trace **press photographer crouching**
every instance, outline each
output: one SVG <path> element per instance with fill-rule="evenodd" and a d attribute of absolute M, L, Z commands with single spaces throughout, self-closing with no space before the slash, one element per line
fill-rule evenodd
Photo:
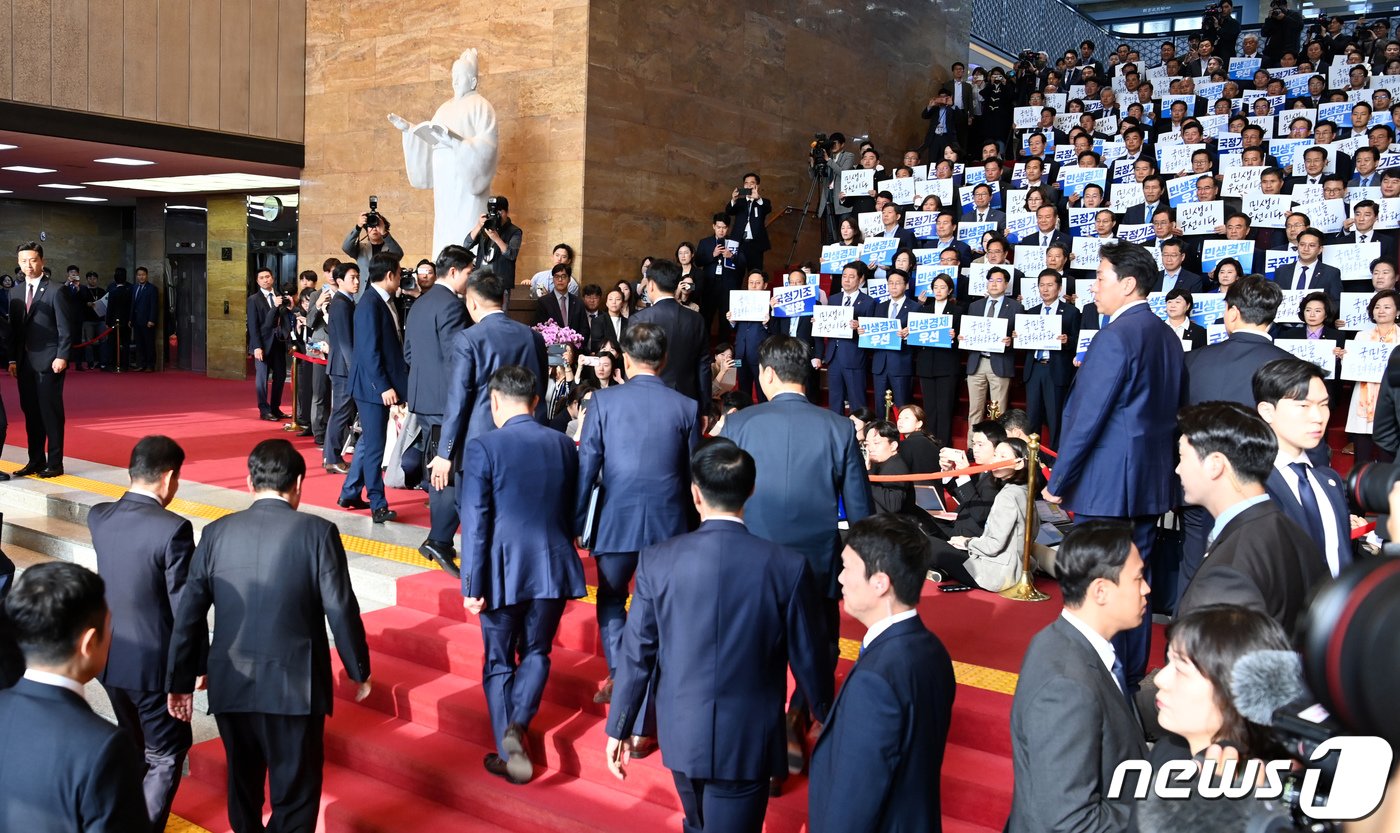
<path fill-rule="evenodd" d="M 507 296 L 515 283 L 516 262 L 520 251 L 523 231 L 510 220 L 509 200 L 503 196 L 492 196 L 487 199 L 487 209 L 462 244 L 476 256 L 477 263 L 491 265 L 506 290 Z"/>
<path fill-rule="evenodd" d="M 341 249 L 358 264 L 360 275 L 368 275 L 371 257 L 381 253 L 390 254 L 400 261 L 405 253 L 400 245 L 390 233 L 391 223 L 387 217 L 378 212 L 378 196 L 369 196 L 369 211 L 360 214 L 358 222 L 348 234 Z M 368 281 L 363 281 L 359 292 L 355 296 L 357 302 Z"/>

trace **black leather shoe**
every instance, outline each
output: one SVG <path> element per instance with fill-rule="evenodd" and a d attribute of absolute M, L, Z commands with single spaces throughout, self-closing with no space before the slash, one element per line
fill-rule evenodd
<path fill-rule="evenodd" d="M 294 433 L 293 436 L 301 438 L 314 436 L 313 435 L 312 431 L 308 428 L 300 430 Z"/>
<path fill-rule="evenodd" d="M 259 418 L 264 421 L 278 421 L 278 417 L 272 414 L 262 414 Z"/>
<path fill-rule="evenodd" d="M 342 508 L 352 510 L 362 510 L 370 508 L 370 504 L 358 496 L 350 499 L 337 499 L 337 505 Z"/>
<path fill-rule="evenodd" d="M 11 478 L 10 473 L 0 472 L 0 482 L 9 481 Z"/>
<path fill-rule="evenodd" d="M 514 779 L 510 774 L 507 761 L 503 759 L 496 753 L 492 752 L 487 754 L 483 760 L 483 765 L 487 772 L 491 774 L 504 779 L 513 784 L 517 784 L 524 783 Z"/>
<path fill-rule="evenodd" d="M 56 467 L 46 468 L 36 473 L 36 476 L 40 478 L 45 479 L 61 476 L 64 474 L 64 469 L 60 466 Z"/>
<path fill-rule="evenodd" d="M 630 758 L 635 759 L 641 759 L 647 757 L 656 751 L 660 747 L 654 738 L 637 735 L 631 736 L 631 745 Z"/>
<path fill-rule="evenodd" d="M 781 797 L 783 785 L 787 777 L 787 775 L 779 777 L 770 777 L 769 796 L 773 798 Z"/>
<path fill-rule="evenodd" d="M 514 783 L 525 784 L 533 777 L 533 766 L 529 756 L 528 747 L 528 739 L 524 727 L 519 724 L 511 724 L 507 729 L 503 737 L 502 744 L 507 753 L 506 768 L 511 781 Z"/>
<path fill-rule="evenodd" d="M 12 477 L 23 477 L 36 474 L 42 470 L 41 466 L 32 464 L 28 464 L 13 473 Z"/>
<path fill-rule="evenodd" d="M 382 524 L 388 521 L 396 520 L 397 516 L 397 512 L 387 507 L 379 509 L 372 510 L 372 522 L 376 524 Z"/>
<path fill-rule="evenodd" d="M 418 549 L 421 555 L 439 565 L 444 572 L 455 578 L 460 578 L 460 570 L 455 561 L 455 553 L 450 545 L 445 546 L 439 542 L 429 539 L 424 542 Z"/>
<path fill-rule="evenodd" d="M 332 463 L 324 466 L 326 473 L 343 475 L 348 474 L 348 466 L 343 463 Z"/>
<path fill-rule="evenodd" d="M 271 414 L 277 419 L 290 419 L 292 418 L 291 414 L 286 413 L 279 410 Z"/>

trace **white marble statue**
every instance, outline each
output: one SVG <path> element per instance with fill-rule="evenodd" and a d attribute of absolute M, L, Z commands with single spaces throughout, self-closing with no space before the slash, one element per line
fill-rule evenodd
<path fill-rule="evenodd" d="M 403 135 L 403 148 L 408 177 L 412 187 L 434 190 L 434 208 L 433 257 L 449 244 L 461 245 L 484 211 L 498 162 L 498 127 L 494 107 L 477 92 L 477 49 L 466 49 L 453 64 L 451 74 L 454 96 L 439 107 L 431 120 L 414 125 L 396 114 L 389 114 L 388 119 Z"/>

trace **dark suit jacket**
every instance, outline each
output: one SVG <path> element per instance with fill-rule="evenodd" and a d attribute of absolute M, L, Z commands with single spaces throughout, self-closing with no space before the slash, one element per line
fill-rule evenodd
<path fill-rule="evenodd" d="M 935 377 L 959 375 L 963 373 L 963 365 L 961 353 L 956 347 L 948 348 L 935 348 L 921 347 L 915 349 L 915 371 L 918 376 L 931 378 Z M 958 332 L 962 314 L 962 308 L 950 298 L 944 309 L 944 314 L 952 315 L 953 333 Z M 936 304 L 931 297 L 919 311 L 930 314 L 935 314 Z"/>
<path fill-rule="evenodd" d="M 387 304 L 371 286 L 356 305 L 354 330 L 355 334 L 350 382 L 351 395 L 355 399 L 370 402 L 379 402 L 383 393 L 393 389 L 399 402 L 403 402 L 407 391 L 408 371 L 394 318 Z"/>
<path fill-rule="evenodd" d="M 576 498 L 577 527 L 582 530 L 592 488 L 596 482 L 602 486 L 602 502 L 594 553 L 632 553 L 687 531 L 690 479 L 689 458 L 701 438 L 695 401 L 669 388 L 656 376 L 638 375 L 621 384 L 594 392 L 579 440 L 580 473 Z"/>
<path fill-rule="evenodd" d="M 990 353 L 990 362 L 995 376 L 1012 379 L 1015 375 L 1015 351 L 1008 345 L 1002 354 Z M 1010 293 L 999 298 L 996 317 L 1008 320 L 1007 337 L 1014 329 L 1014 315 L 1022 313 L 1023 309 Z M 970 305 L 966 317 L 984 317 L 987 309 L 988 298 L 981 298 Z M 966 372 L 969 376 L 975 373 L 982 358 L 981 352 L 967 351 Z"/>
<path fill-rule="evenodd" d="M 1143 225 L 1151 222 L 1151 215 L 1146 204 L 1140 204 L 1127 208 L 1121 221 L 1122 225 Z M 1165 197 L 1154 204 L 1154 211 L 1168 206 L 1168 201 Z"/>
<path fill-rule="evenodd" d="M 759 252 L 767 252 L 771 247 L 769 236 L 765 226 L 772 207 L 771 201 L 765 196 L 756 201 L 741 196 L 726 205 L 725 212 L 732 218 L 730 224 L 730 238 L 741 242 L 744 241 L 745 227 L 752 220 L 752 244 Z"/>
<path fill-rule="evenodd" d="M 127 492 L 120 500 L 93 506 L 88 518 L 99 573 L 105 578 L 107 603 L 112 613 L 112 643 L 108 662 L 99 679 L 108 686 L 143 692 L 167 692 L 167 674 L 171 631 L 195 546 L 191 522 L 168 510 L 148 496 Z"/>
<path fill-rule="evenodd" d="M 578 598 L 586 592 L 582 565 L 573 543 L 572 502 L 578 475 L 578 456 L 569 438 L 523 415 L 511 418 L 500 428 L 468 441 L 460 490 L 462 533 L 462 594 L 468 598 L 484 598 L 486 609 L 494 609 L 528 600 Z"/>
<path fill-rule="evenodd" d="M 811 316 L 800 316 L 795 319 L 787 317 L 771 317 L 767 326 L 767 335 L 790 335 L 792 321 L 797 320 L 797 328 L 795 337 L 807 344 L 813 358 L 821 358 L 821 352 L 818 348 L 817 339 L 812 335 L 813 321 Z M 755 366 L 755 375 L 758 370 Z"/>
<path fill-rule="evenodd" d="M 1178 601 L 1176 616 L 1180 617 L 1196 609 L 1216 604 L 1238 605 L 1267 614 L 1291 634 L 1313 587 L 1330 578 L 1330 571 L 1320 551 L 1320 545 L 1310 540 L 1305 530 L 1291 520 L 1271 501 L 1267 500 L 1245 510 L 1226 524 L 1207 551 L 1204 560 Z"/>
<path fill-rule="evenodd" d="M 1049 370 L 1054 384 L 1060 386 L 1068 385 L 1072 380 L 1075 370 L 1073 363 L 1076 354 L 1081 315 L 1079 311 L 1073 304 L 1061 300 L 1056 302 L 1057 311 L 1061 315 L 1062 333 L 1069 338 L 1059 351 L 1049 351 L 1050 364 L 1046 366 Z M 1026 353 L 1024 372 L 1024 377 L 1029 378 L 1034 362 L 1035 351 L 1022 351 Z M 1023 315 L 1040 315 L 1043 311 L 1044 303 L 1025 309 Z"/>
<path fill-rule="evenodd" d="M 0 807 L 0 831 L 85 831 L 89 833 L 128 833 L 151 828 L 142 796 L 141 759 L 125 732 L 94 713 L 82 697 L 66 689 L 22 679 L 12 688 L 0 692 L 0 747 L 6 751 L 0 758 L 0 782 L 5 788 L 5 800 Z"/>
<path fill-rule="evenodd" d="M 1255 404 L 1251 383 L 1254 373 L 1262 366 L 1274 360 L 1292 358 L 1291 354 L 1275 346 L 1268 337 L 1255 333 L 1241 331 L 1233 334 L 1225 341 L 1190 352 L 1184 359 L 1188 383 L 1188 405 L 1211 401 L 1234 401 L 1253 408 Z"/>
<path fill-rule="evenodd" d="M 1372 435 L 1376 443 L 1384 449 L 1393 453 L 1400 448 L 1400 395 L 1396 395 L 1400 387 L 1400 351 L 1392 351 L 1377 401 L 1375 410 Z"/>
<path fill-rule="evenodd" d="M 696 269 L 691 272 L 697 288 L 702 294 L 714 294 L 740 289 L 746 265 L 746 260 L 741 249 L 728 254 L 720 274 L 715 271 L 717 260 L 713 254 L 714 248 L 721 242 L 712 235 L 700 240 L 696 247 L 695 261 Z"/>
<path fill-rule="evenodd" d="M 1172 288 L 1178 288 L 1193 294 L 1206 291 L 1206 279 L 1201 274 L 1182 268 L 1178 273 L 1176 282 Z M 1166 286 L 1166 277 L 1164 271 L 1161 284 L 1156 291 L 1171 292 Z"/>
<path fill-rule="evenodd" d="M 437 283 L 419 297 L 413 305 L 407 318 L 403 348 L 405 361 L 408 365 L 407 401 L 412 411 L 419 414 L 440 415 L 444 412 L 452 345 L 456 335 L 470 325 L 463 300 L 444 284 Z"/>
<path fill-rule="evenodd" d="M 63 295 L 58 286 L 47 278 L 41 278 L 30 309 L 26 312 L 25 307 L 26 288 L 24 279 L 20 277 L 11 291 L 9 311 L 10 331 L 9 357 L 12 362 L 25 363 L 35 372 L 51 372 L 51 366 L 55 358 L 67 359 L 72 345 L 72 314 L 66 308 Z"/>
<path fill-rule="evenodd" d="M 328 375 L 349 378 L 352 366 L 355 304 L 353 298 L 347 293 L 338 290 L 330 303 L 328 326 L 330 349 Z"/>
<path fill-rule="evenodd" d="M 914 371 L 914 349 L 902 343 L 899 350 L 871 350 L 871 369 L 873 374 L 884 374 L 896 376 L 912 376 Z M 902 300 L 902 304 L 898 316 L 902 328 L 908 327 L 908 316 L 911 311 L 921 311 L 918 301 L 906 295 Z M 873 317 L 889 317 L 890 300 L 879 302 Z"/>
<path fill-rule="evenodd" d="M 1189 343 L 1192 351 L 1203 349 L 1206 346 L 1207 334 L 1206 330 L 1200 325 L 1192 322 L 1187 325 L 1186 330 L 1182 337 L 1183 341 Z"/>
<path fill-rule="evenodd" d="M 257 349 L 263 350 L 265 358 L 274 350 L 286 350 L 286 341 L 290 328 L 287 323 L 286 316 L 287 309 L 282 302 L 284 296 L 274 291 L 274 300 L 278 305 L 275 310 L 270 306 L 261 290 L 248 295 L 246 306 L 248 341 L 248 351 L 250 355 Z"/>
<path fill-rule="evenodd" d="M 604 344 L 610 341 L 620 344 L 620 338 L 630 320 L 625 316 L 620 318 L 620 328 L 615 328 L 610 317 L 604 309 L 598 313 L 589 329 L 587 347 L 590 352 L 595 352 Z"/>
<path fill-rule="evenodd" d="M 1034 637 L 1024 657 L 1012 706 L 1011 725 L 1015 779 L 1012 808 L 1006 829 L 1015 833 L 1023 831 L 1115 831 L 1128 829 L 1134 805 L 1129 789 L 1124 800 L 1106 800 L 1116 766 L 1126 759 L 1146 759 L 1147 751 L 1141 727 L 1113 677 L 1087 639 L 1061 615 Z"/>
<path fill-rule="evenodd" d="M 124 282 L 119 283 L 114 280 L 107 288 L 105 295 L 108 302 L 105 323 L 109 326 L 115 326 L 119 320 L 126 326 L 130 326 L 131 304 L 131 284 Z M 14 289 L 10 293 L 14 295 Z"/>
<path fill-rule="evenodd" d="M 132 326 L 146 328 L 148 324 L 157 322 L 159 303 L 159 289 L 148 281 L 145 285 L 138 282 L 132 286 Z"/>
<path fill-rule="evenodd" d="M 712 371 L 709 340 L 704 321 L 700 313 L 682 306 L 673 299 L 664 299 L 632 314 L 628 326 L 644 323 L 656 324 L 665 331 L 667 338 L 667 357 L 659 375 L 668 386 L 698 402 L 707 402 L 710 396 Z"/>
<path fill-rule="evenodd" d="M 1318 260 L 1309 275 L 1307 288 L 1324 291 L 1328 294 L 1334 310 L 1340 309 L 1340 296 L 1342 289 L 1341 275 L 1338 268 L 1324 263 Z M 1279 266 L 1275 273 L 1275 281 L 1281 289 L 1289 290 L 1294 288 L 1297 262 Z"/>
<path fill-rule="evenodd" d="M 1175 414 L 1184 400 L 1186 383 L 1182 349 L 1175 334 L 1143 303 L 1122 311 L 1108 326 L 1100 329 L 1068 394 L 1062 424 L 1075 427 L 1064 434 L 1048 489 L 1063 499 L 1066 508 L 1081 514 L 1109 517 L 1133 517 L 1162 513 L 1175 502 Z"/>
<path fill-rule="evenodd" d="M 1055 230 L 1051 235 L 1050 240 L 1050 244 L 1059 243 L 1067 247 L 1072 247 L 1072 239 L 1067 232 L 1060 230 Z M 1020 245 L 1029 246 L 1039 246 L 1041 242 L 1041 235 L 1038 230 L 1021 239 Z"/>
<path fill-rule="evenodd" d="M 696 531 L 649 547 L 641 553 L 607 727 L 609 735 L 623 739 L 629 733 L 650 682 L 654 685 L 658 730 L 665 766 L 693 779 L 764 780 L 783 774 L 787 768 L 783 725 L 788 665 L 819 719 L 825 716 L 832 699 L 833 675 L 821 611 L 821 598 L 802 555 L 752 534 L 739 522 L 712 518 Z"/>
<path fill-rule="evenodd" d="M 846 678 L 812 754 L 809 793 L 810 833 L 848 833 L 852 831 L 941 831 L 940 775 L 956 689 L 951 659 L 939 639 L 916 616 L 893 624 L 866 647 Z"/>
<path fill-rule="evenodd" d="M 988 207 L 986 222 L 992 222 L 996 224 L 999 232 L 1004 231 L 1006 222 L 1006 214 L 1001 210 Z M 960 224 L 975 223 L 977 214 L 975 207 L 974 209 L 963 213 L 960 219 Z"/>
<path fill-rule="evenodd" d="M 537 325 L 552 320 L 559 326 L 571 329 L 578 333 L 586 335 L 588 330 L 587 315 L 583 305 L 582 299 L 576 296 L 571 296 L 569 305 L 567 322 L 562 314 L 558 299 L 552 290 L 536 300 L 536 308 L 533 321 Z"/>
<path fill-rule="evenodd" d="M 933 248 L 941 250 L 943 248 L 952 248 L 958 252 L 960 268 L 967 268 L 971 263 L 973 259 L 973 254 L 969 245 L 961 240 L 955 239 L 946 246 L 937 238 L 933 238 L 930 245 L 926 248 Z"/>
<path fill-rule="evenodd" d="M 869 351 L 858 346 L 858 337 L 853 330 L 850 339 L 827 338 L 823 354 L 823 361 L 833 373 L 849 369 L 866 369 L 869 364 Z M 877 302 L 860 290 L 853 303 L 853 320 L 874 315 L 877 307 Z M 844 293 L 835 291 L 828 296 L 828 305 L 838 306 L 844 303 Z"/>
<path fill-rule="evenodd" d="M 492 313 L 454 336 L 438 451 L 438 456 L 456 461 L 458 471 L 463 470 L 461 450 L 469 440 L 494 429 L 487 386 L 490 375 L 502 366 L 517 365 L 533 370 L 539 381 L 539 397 L 544 402 L 547 386 L 547 354 L 542 336 L 525 325 L 512 320 L 504 313 Z"/>
<path fill-rule="evenodd" d="M 1323 524 L 1331 522 L 1337 534 L 1337 552 L 1333 554 L 1337 564 L 1346 565 L 1351 561 L 1352 545 L 1349 509 L 1345 493 L 1345 480 L 1334 470 L 1328 466 L 1314 465 L 1310 473 L 1320 484 L 1327 498 L 1327 505 L 1320 506 Z M 1269 475 L 1266 484 L 1266 490 L 1275 506 L 1302 529 L 1307 530 L 1307 522 L 1300 502 L 1276 467 Z M 1319 548 L 1324 546 L 1324 542 L 1318 541 Z"/>
<path fill-rule="evenodd" d="M 843 501 L 847 518 L 852 524 L 871 514 L 870 486 L 849 419 L 808 402 L 801 394 L 784 393 L 771 400 L 728 415 L 721 435 L 730 438 L 756 459 L 757 477 L 754 494 L 746 503 L 746 523 L 755 534 L 802 552 L 812 569 L 819 590 L 831 598 L 841 597 L 839 583 L 841 540 L 837 529 L 838 501 Z"/>
<path fill-rule="evenodd" d="M 326 622 L 334 635 L 336 651 L 351 678 L 360 683 L 370 676 L 369 654 L 357 600 L 351 586 L 345 552 L 336 525 L 319 517 L 298 512 L 283 500 L 263 497 L 247 509 L 216 520 L 202 531 L 175 621 L 170 654 L 170 690 L 175 693 L 192 693 L 196 676 L 207 673 L 210 713 L 246 712 L 291 715 L 330 715 L 334 692 Z M 212 645 L 208 638 L 207 619 L 210 606 L 217 610 Z"/>

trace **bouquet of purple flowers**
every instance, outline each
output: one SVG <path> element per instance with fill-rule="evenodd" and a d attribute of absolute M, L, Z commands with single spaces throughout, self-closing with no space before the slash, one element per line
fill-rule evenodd
<path fill-rule="evenodd" d="M 561 327 L 551 319 L 533 327 L 535 331 L 541 334 L 547 347 L 548 346 L 569 345 L 577 349 L 582 346 L 585 339 L 583 335 L 568 327 Z"/>

